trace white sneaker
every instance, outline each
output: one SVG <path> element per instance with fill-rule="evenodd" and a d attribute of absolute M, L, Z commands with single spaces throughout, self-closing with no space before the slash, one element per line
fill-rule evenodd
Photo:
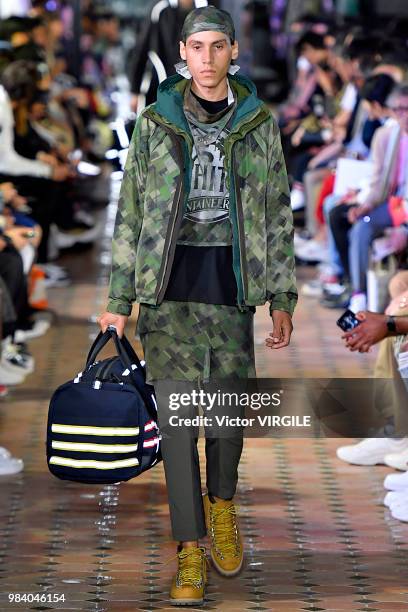
<path fill-rule="evenodd" d="M 24 462 L 20 459 L 9 457 L 11 458 L 6 458 L 0 457 L 0 475 L 12 475 L 18 473 L 24 469 Z"/>
<path fill-rule="evenodd" d="M 345 292 L 347 288 L 346 287 L 346 286 L 340 283 L 336 282 L 332 283 L 325 283 L 323 286 L 323 291 L 326 295 L 333 296 L 339 296 Z"/>
<path fill-rule="evenodd" d="M 42 319 L 37 319 L 34 324 L 32 328 L 28 330 L 17 330 L 14 337 L 16 343 L 23 342 L 35 338 L 39 337 L 45 334 L 48 330 L 50 326 L 50 322 L 46 320 Z"/>
<path fill-rule="evenodd" d="M 306 282 L 303 284 L 300 290 L 301 295 L 308 297 L 321 297 L 323 293 L 323 288 L 322 283 L 319 279 L 315 279 Z"/>
<path fill-rule="evenodd" d="M 301 189 L 295 188 L 291 190 L 291 205 L 292 211 L 296 211 L 301 209 L 304 207 L 305 203 L 305 197 L 304 193 Z"/>
<path fill-rule="evenodd" d="M 398 497 L 397 495 L 390 506 L 391 516 L 399 521 L 408 522 L 408 492 L 404 493 L 406 494 L 400 493 Z"/>
<path fill-rule="evenodd" d="M 401 452 L 408 448 L 408 438 L 399 439 L 385 438 L 367 438 L 356 444 L 339 447 L 336 452 L 338 458 L 350 464 L 367 466 L 369 465 L 384 464 L 385 455 L 392 453 Z"/>
<path fill-rule="evenodd" d="M 389 491 L 385 496 L 383 502 L 386 507 L 391 508 L 393 505 L 398 504 L 403 500 L 408 500 L 408 490 L 403 490 L 401 491 Z"/>
<path fill-rule="evenodd" d="M 402 505 L 397 506 L 393 506 L 390 510 L 391 511 L 391 515 L 393 518 L 402 522 L 408 522 L 408 498 L 405 503 Z"/>
<path fill-rule="evenodd" d="M 311 262 L 317 261 L 318 262 L 326 262 L 329 256 L 327 247 L 324 243 L 311 239 L 305 243 L 298 246 L 295 245 L 295 255 L 300 259 L 304 261 Z"/>
<path fill-rule="evenodd" d="M 7 386 L 11 386 L 20 384 L 24 381 L 25 377 L 23 373 L 15 371 L 17 370 L 15 368 L 13 372 L 8 365 L 4 367 L 0 362 L 0 384 Z"/>
<path fill-rule="evenodd" d="M 302 286 L 300 290 L 301 295 L 308 297 L 322 297 L 324 293 L 330 293 L 334 286 L 333 292 L 335 293 L 338 287 L 341 287 L 341 292 L 344 292 L 344 286 L 339 284 L 337 275 L 333 272 L 331 267 L 323 263 L 318 264 L 319 273 L 317 278 L 306 282 Z"/>
<path fill-rule="evenodd" d="M 44 283 L 44 285 L 46 289 L 58 287 L 67 287 L 71 285 L 71 280 L 68 278 L 45 278 Z"/>
<path fill-rule="evenodd" d="M 6 459 L 11 457 L 11 453 L 4 447 L 0 447 L 0 459 L 2 458 Z"/>
<path fill-rule="evenodd" d="M 309 242 L 311 238 L 309 235 L 305 235 L 301 234 L 296 231 L 295 230 L 294 237 L 294 244 L 295 248 L 298 247 L 302 246 Z"/>
<path fill-rule="evenodd" d="M 22 354 L 17 350 L 17 346 L 10 343 L 3 347 L 1 358 L 1 364 L 7 367 L 12 366 L 16 371 L 26 375 L 31 373 L 34 371 L 35 363 L 33 357 L 27 357 Z"/>
<path fill-rule="evenodd" d="M 384 463 L 388 466 L 398 470 L 404 471 L 408 471 L 408 448 L 398 453 L 391 453 L 386 455 L 384 459 Z"/>
<path fill-rule="evenodd" d="M 391 474 L 387 475 L 384 481 L 384 488 L 393 491 L 399 491 L 408 490 L 408 471 L 402 474 Z"/>
<path fill-rule="evenodd" d="M 356 313 L 360 311 L 363 311 L 367 309 L 367 298 L 365 293 L 358 293 L 356 294 L 351 296 L 348 308 L 354 313 Z"/>
<path fill-rule="evenodd" d="M 68 274 L 65 268 L 56 264 L 49 263 L 45 263 L 43 264 L 36 264 L 40 269 L 50 276 L 60 278 L 64 278 L 68 276 Z"/>
<path fill-rule="evenodd" d="M 74 213 L 74 220 L 78 222 L 81 222 L 92 227 L 95 225 L 96 221 L 95 217 L 93 215 L 86 211 L 82 209 L 80 209 Z M 98 166 L 96 168 L 99 170 Z"/>
<path fill-rule="evenodd" d="M 77 231 L 73 230 L 64 231 L 58 228 L 55 236 L 57 247 L 62 249 L 71 247 L 78 243 L 88 243 L 93 242 L 102 235 L 104 225 L 100 222 L 99 222 L 89 229 L 82 229 Z"/>

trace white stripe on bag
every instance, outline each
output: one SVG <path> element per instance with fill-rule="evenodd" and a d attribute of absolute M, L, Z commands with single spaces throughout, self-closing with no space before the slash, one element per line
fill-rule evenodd
<path fill-rule="evenodd" d="M 148 421 L 144 427 L 144 431 L 149 431 L 155 428 L 156 426 L 156 425 L 155 421 L 151 420 L 149 421 Z"/>
<path fill-rule="evenodd" d="M 71 434 L 84 435 L 107 436 L 131 436 L 139 434 L 139 427 L 102 427 L 84 426 L 53 424 L 52 423 L 51 430 L 54 433 Z"/>
<path fill-rule="evenodd" d="M 151 438 L 145 441 L 144 440 L 143 447 L 146 448 L 152 447 L 154 446 L 158 443 L 159 439 L 158 437 L 154 437 L 156 438 Z"/>
<path fill-rule="evenodd" d="M 49 462 L 50 464 L 70 467 L 75 468 L 89 468 L 101 470 L 117 469 L 126 467 L 130 467 L 139 465 L 139 461 L 135 458 L 113 461 L 82 460 L 77 460 L 56 456 L 52 456 Z"/>
<path fill-rule="evenodd" d="M 137 450 L 138 446 L 137 444 L 131 445 L 114 445 L 102 444 L 82 443 L 78 443 L 59 441 L 52 441 L 52 448 L 62 450 L 66 450 L 103 453 L 129 453 Z"/>

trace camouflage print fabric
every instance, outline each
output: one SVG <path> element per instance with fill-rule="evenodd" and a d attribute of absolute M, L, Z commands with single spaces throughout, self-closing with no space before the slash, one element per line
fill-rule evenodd
<path fill-rule="evenodd" d="M 183 97 L 188 81 L 179 75 L 174 75 L 160 85 L 157 102 L 143 111 L 136 125 L 131 144 L 123 180 L 114 231 L 112 251 L 112 271 L 110 281 L 108 311 L 125 315 L 130 313 L 134 301 L 157 306 L 163 299 L 170 274 L 176 241 L 187 204 L 192 174 L 192 136 L 183 108 Z M 288 182 L 277 123 L 270 111 L 257 97 L 255 87 L 250 80 L 238 75 L 228 77 L 237 105 L 231 130 L 225 141 L 225 155 L 226 183 L 230 193 L 229 212 L 232 229 L 233 269 L 237 284 L 237 307 L 260 305 L 270 301 L 270 309 L 284 310 L 292 314 L 297 300 L 293 240 L 293 219 L 290 203 Z"/>
<path fill-rule="evenodd" d="M 224 33 L 230 38 L 232 43 L 235 39 L 235 27 L 231 16 L 228 12 L 213 6 L 209 6 L 205 7 L 199 8 L 193 10 L 187 15 L 182 28 L 181 38 L 183 42 L 186 42 L 187 38 L 193 34 L 204 31 L 216 31 Z"/>
<path fill-rule="evenodd" d="M 230 117 L 235 110 L 236 104 L 236 100 L 230 86 L 228 86 L 228 106 L 217 113 L 210 113 L 204 108 L 193 94 L 191 89 L 192 81 L 189 79 L 185 90 L 183 104 L 184 112 L 188 120 L 191 118 L 194 121 L 204 124 L 214 124 L 223 118 L 227 117 L 225 123 L 227 123 Z"/>
<path fill-rule="evenodd" d="M 203 381 L 224 378 L 248 378 L 255 377 L 253 334 L 253 312 L 248 309 L 242 313 L 235 307 L 208 304 L 164 301 L 158 308 L 141 305 L 137 327 L 144 350 L 148 378 L 149 382 L 162 379 L 172 380 Z"/>

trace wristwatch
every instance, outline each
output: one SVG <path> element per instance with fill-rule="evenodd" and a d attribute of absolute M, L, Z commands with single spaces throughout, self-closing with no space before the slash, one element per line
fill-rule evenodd
<path fill-rule="evenodd" d="M 390 315 L 390 316 L 387 317 L 386 323 L 388 331 L 392 333 L 396 333 L 396 326 L 395 317 Z"/>

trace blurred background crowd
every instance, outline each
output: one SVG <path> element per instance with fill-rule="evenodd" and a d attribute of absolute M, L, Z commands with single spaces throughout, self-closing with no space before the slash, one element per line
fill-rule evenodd
<path fill-rule="evenodd" d="M 120 178 L 137 114 L 154 101 L 158 84 L 175 71 L 181 26 L 188 11 L 207 2 L 198 0 L 110 0 L 0 0 L 0 256 L 1 328 L 0 395 L 6 395 L 8 387 L 20 384 L 35 367 L 29 340 L 44 334 L 52 323 L 46 291 L 70 284 L 70 277 L 57 261 L 62 251 L 93 243 L 101 234 L 100 212 L 109 202 L 111 176 Z M 298 287 L 303 298 L 319 300 L 323 307 L 408 315 L 408 50 L 407 46 L 408 4 L 397 0 L 216 0 L 211 3 L 230 11 L 235 20 L 240 48 L 239 69 L 253 79 L 261 97 L 271 106 L 279 122 L 291 187 L 291 203 L 296 226 L 295 249 L 298 265 L 315 266 L 315 278 Z M 347 450 L 341 458 L 351 462 L 382 462 L 390 452 L 400 452 L 399 469 L 407 469 L 408 447 L 406 439 L 368 447 Z M 406 340 L 387 338 L 381 343 L 375 374 L 402 381 L 398 358 L 408 351 Z M 398 386 L 398 403 L 407 399 L 404 384 Z M 392 435 L 392 414 L 385 425 Z"/>

